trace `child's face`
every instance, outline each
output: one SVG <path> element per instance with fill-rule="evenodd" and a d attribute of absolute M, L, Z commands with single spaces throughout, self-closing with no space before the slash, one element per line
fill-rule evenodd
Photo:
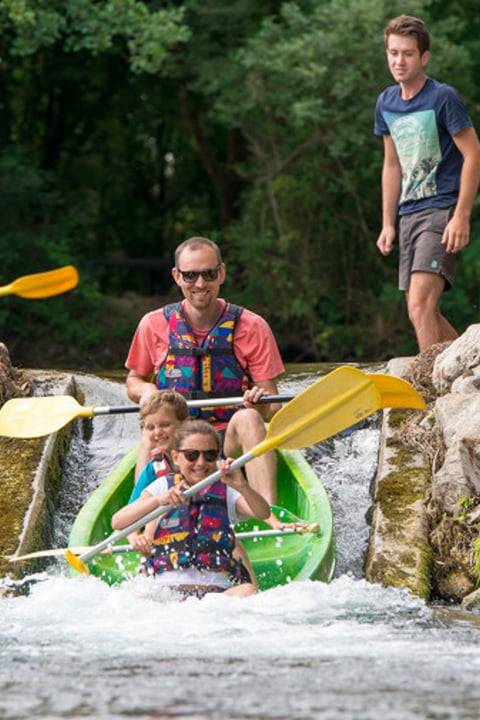
<path fill-rule="evenodd" d="M 183 439 L 181 450 L 172 450 L 172 457 L 175 464 L 177 466 L 189 485 L 194 485 L 215 472 L 217 459 L 219 453 L 214 440 L 210 435 L 198 433 L 193 433 Z M 196 459 L 189 459 L 190 453 L 185 451 L 197 451 L 192 454 L 196 455 L 198 451 L 202 451 Z"/>
<path fill-rule="evenodd" d="M 182 423 L 176 416 L 174 410 L 168 407 L 162 407 L 157 412 L 147 415 L 144 420 L 144 430 L 148 435 L 152 448 L 158 449 L 162 452 L 170 451 L 173 445 L 173 439 L 175 431 Z"/>

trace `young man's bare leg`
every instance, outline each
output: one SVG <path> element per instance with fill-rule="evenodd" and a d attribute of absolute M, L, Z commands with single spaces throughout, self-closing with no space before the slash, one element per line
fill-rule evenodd
<path fill-rule="evenodd" d="M 445 280 L 441 275 L 427 272 L 414 272 L 411 276 L 409 289 L 406 295 L 408 313 L 416 334 L 420 352 L 436 343 L 446 342 L 458 338 L 458 333 L 440 312 L 439 304 L 445 285 Z"/>

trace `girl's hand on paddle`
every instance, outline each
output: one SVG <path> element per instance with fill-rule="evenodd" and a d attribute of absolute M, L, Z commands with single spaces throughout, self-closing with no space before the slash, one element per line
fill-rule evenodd
<path fill-rule="evenodd" d="M 248 484 L 242 472 L 237 469 L 230 473 L 230 467 L 233 461 L 233 458 L 226 458 L 218 461 L 217 467 L 220 472 L 220 478 L 222 482 L 240 492 Z"/>
<path fill-rule="evenodd" d="M 177 508 L 184 504 L 189 504 L 189 498 L 184 496 L 184 491 L 189 487 L 185 480 L 182 480 L 170 488 L 165 494 L 158 496 L 158 506 L 170 504 Z"/>
<path fill-rule="evenodd" d="M 251 487 L 242 472 L 238 469 L 230 471 L 231 464 L 233 463 L 233 458 L 228 458 L 218 462 L 217 466 L 220 472 L 220 478 L 223 483 L 234 489 L 240 494 L 236 501 L 235 506 L 237 513 L 250 517 L 254 517 L 260 519 L 267 519 L 270 514 L 270 507 L 264 497 Z"/>

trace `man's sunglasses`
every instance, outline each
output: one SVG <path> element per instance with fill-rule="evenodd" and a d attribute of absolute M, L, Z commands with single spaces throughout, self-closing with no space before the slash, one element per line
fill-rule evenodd
<path fill-rule="evenodd" d="M 188 461 L 191 462 L 197 461 L 201 453 L 207 462 L 213 462 L 217 460 L 219 454 L 216 449 L 201 450 L 185 449 L 181 449 L 176 451 L 182 453 L 183 453 Z"/>
<path fill-rule="evenodd" d="M 182 277 L 183 281 L 189 284 L 194 284 L 197 280 L 200 275 L 205 282 L 211 282 L 217 280 L 220 271 L 221 263 L 217 267 L 208 269 L 201 271 L 183 271 L 177 268 L 177 272 L 178 271 Z"/>

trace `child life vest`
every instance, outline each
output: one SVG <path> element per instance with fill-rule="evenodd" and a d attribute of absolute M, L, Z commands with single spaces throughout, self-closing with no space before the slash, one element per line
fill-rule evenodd
<path fill-rule="evenodd" d="M 137 479 L 128 502 L 131 503 L 138 499 L 144 490 L 148 489 L 148 487 L 153 481 L 152 474 L 150 470 L 150 465 L 153 470 L 155 479 L 163 477 L 174 472 L 174 469 L 170 462 L 169 458 L 160 449 L 155 449 L 151 451 L 151 460 L 150 462 Z"/>
<path fill-rule="evenodd" d="M 151 456 L 151 460 L 155 474 L 156 479 L 164 476 L 170 474 L 175 471 L 174 470 L 165 454 L 157 449 L 152 451 Z"/>
<path fill-rule="evenodd" d="M 157 374 L 156 383 L 160 389 L 169 388 L 186 395 L 187 399 L 225 397 L 242 395 L 251 385 L 251 380 L 236 358 L 234 350 L 234 334 L 237 321 L 243 311 L 241 307 L 227 303 L 216 325 L 208 332 L 200 347 L 186 320 L 181 303 L 175 303 L 164 307 L 164 313 L 169 325 L 169 345 L 165 360 Z M 190 409 L 190 414 L 205 419 L 210 422 L 227 422 L 238 408 L 234 407 L 219 407 L 206 410 Z"/>
<path fill-rule="evenodd" d="M 148 574 L 155 574 L 185 568 L 192 566 L 201 569 L 228 573 L 232 582 L 239 583 L 242 576 L 239 562 L 234 559 L 232 555 L 235 540 L 233 531 L 229 521 L 226 498 L 227 486 L 219 480 L 209 487 L 199 492 L 190 502 L 168 512 L 158 522 L 153 539 L 152 554 L 144 563 Z M 181 474 L 168 474 L 167 481 L 169 489 L 183 478 Z"/>

